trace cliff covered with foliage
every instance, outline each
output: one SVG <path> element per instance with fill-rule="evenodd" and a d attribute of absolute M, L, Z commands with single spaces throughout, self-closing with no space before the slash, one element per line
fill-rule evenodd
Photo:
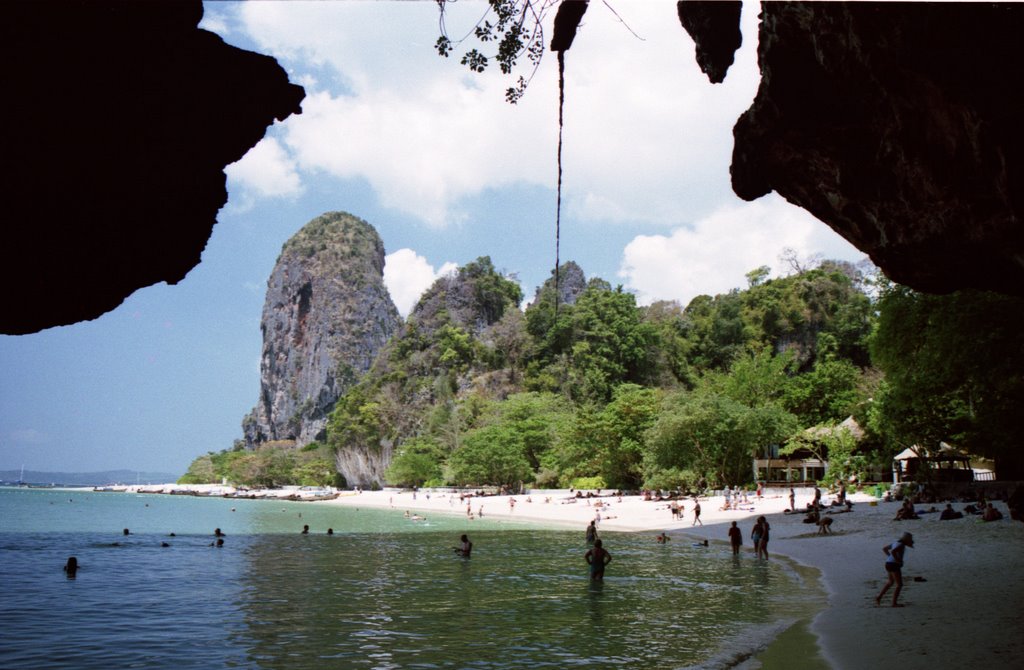
<path fill-rule="evenodd" d="M 1024 435 L 1014 413 L 1024 399 L 1024 350 L 1019 339 L 1023 299 L 984 293 L 925 296 L 835 261 L 805 267 L 792 259 L 791 275 L 772 278 L 766 266 L 747 273 L 748 287 L 715 296 L 699 295 L 684 306 L 670 301 L 638 306 L 634 296 L 568 262 L 552 276 L 523 311 L 521 288 L 482 257 L 433 283 L 404 324 L 392 328 L 390 301 L 379 301 L 377 240 L 363 281 L 348 275 L 352 268 L 330 270 L 348 281 L 336 302 L 310 302 L 304 318 L 300 289 L 291 300 L 267 297 L 271 315 L 283 310 L 292 316 L 269 330 L 284 332 L 265 348 L 266 371 L 288 372 L 264 387 L 264 399 L 287 380 L 295 388 L 310 359 L 298 324 L 322 323 L 327 314 L 348 313 L 354 296 L 378 296 L 355 303 L 376 306 L 359 314 L 383 314 L 376 327 L 354 318 L 327 329 L 347 341 L 376 332 L 369 345 L 355 348 L 362 369 L 309 381 L 288 407 L 314 406 L 327 425 L 299 450 L 294 434 L 196 459 L 188 480 L 220 479 L 258 485 L 332 483 L 363 486 L 427 484 L 689 489 L 750 483 L 752 457 L 805 449 L 830 458 L 829 479 L 888 471 L 892 455 L 913 444 L 926 451 L 945 441 L 996 460 L 1004 475 L 1021 471 L 1017 446 Z M 283 276 L 296 277 L 319 249 L 316 235 L 302 237 L 282 254 Z M 852 415 L 859 426 L 855 440 L 839 426 Z M 350 231 L 376 241 L 361 222 Z"/>
<path fill-rule="evenodd" d="M 867 346 L 874 312 L 857 271 L 849 265 L 830 263 L 783 278 L 769 279 L 764 268 L 751 273 L 749 288 L 717 296 L 700 296 L 685 307 L 670 302 L 638 307 L 633 295 L 598 278 L 587 279 L 573 262 L 560 269 L 557 305 L 553 277 L 541 288 L 528 308 L 520 311 L 518 287 L 498 274 L 486 257 L 437 282 L 423 297 L 401 332 L 389 343 L 368 375 L 338 402 L 328 427 L 328 445 L 339 453 L 339 468 L 350 484 L 475 484 L 569 486 L 589 483 L 608 487 L 689 486 L 750 480 L 750 456 L 810 425 L 841 421 L 860 407 L 873 385 Z"/>

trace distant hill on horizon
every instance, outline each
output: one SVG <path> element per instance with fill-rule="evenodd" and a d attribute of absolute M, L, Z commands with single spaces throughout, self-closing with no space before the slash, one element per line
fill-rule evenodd
<path fill-rule="evenodd" d="M 164 473 L 142 472 L 131 470 L 122 469 L 117 470 L 83 473 L 48 472 L 25 470 L 23 478 L 21 470 L 6 470 L 0 471 L 0 483 L 8 484 L 23 483 L 32 485 L 83 486 L 100 486 L 118 484 L 158 484 L 174 482 L 181 476 L 170 473 Z"/>

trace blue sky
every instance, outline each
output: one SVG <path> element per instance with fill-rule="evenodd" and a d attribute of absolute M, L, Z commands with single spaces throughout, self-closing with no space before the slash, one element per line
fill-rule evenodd
<path fill-rule="evenodd" d="M 433 2 L 266 2 L 206 4 L 203 25 L 234 45 L 276 56 L 294 81 L 307 87 L 302 113 L 272 127 L 264 141 L 228 169 L 229 197 L 198 267 L 176 286 L 157 285 L 139 290 L 115 310 L 94 321 L 23 336 L 0 336 L 0 469 L 87 471 L 121 468 L 182 473 L 195 456 L 230 447 L 259 392 L 260 319 L 266 282 L 284 241 L 323 211 L 346 210 L 372 223 L 386 244 L 388 288 L 404 315 L 438 273 L 488 254 L 499 270 L 516 275 L 528 297 L 553 268 L 557 129 L 557 63 L 549 53 L 519 105 L 505 104 L 503 92 L 512 82 L 495 71 L 473 76 L 453 58 L 441 59 L 433 50 L 439 24 Z M 692 41 L 678 23 L 674 3 L 612 3 L 628 30 L 604 4 L 593 2 L 567 59 L 561 258 L 636 293 L 641 303 L 719 293 L 745 285 L 744 273 L 763 264 L 785 274 L 778 257 L 786 247 L 801 255 L 860 261 L 864 256 L 808 214 L 773 195 L 746 204 L 732 193 L 729 182 L 733 124 L 756 93 L 756 2 L 743 7 L 744 44 L 724 84 L 711 85 L 695 65 Z M 467 34 L 486 6 L 464 0 L 448 6 L 449 35 Z"/>

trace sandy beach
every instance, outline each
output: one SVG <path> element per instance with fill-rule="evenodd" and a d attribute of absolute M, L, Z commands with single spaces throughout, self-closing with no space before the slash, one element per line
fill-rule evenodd
<path fill-rule="evenodd" d="M 788 490 L 769 488 L 762 499 L 753 498 L 740 510 L 722 510 L 722 496 L 700 498 L 702 525 L 693 526 L 693 499 L 685 501 L 683 519 L 673 519 L 667 502 L 647 501 L 638 496 L 567 500 L 566 492 L 533 492 L 529 495 L 479 497 L 468 500 L 472 514 L 494 519 L 526 521 L 554 528 L 577 528 L 582 534 L 587 524 L 600 513 L 599 530 L 655 534 L 663 530 L 676 539 L 703 538 L 726 544 L 729 523 L 736 520 L 744 535 L 743 560 L 755 561 L 749 536 L 755 517 L 765 515 L 771 525 L 770 556 L 783 555 L 819 571 L 828 599 L 827 607 L 815 616 L 809 630 L 817 636 L 822 656 L 831 667 L 843 669 L 895 667 L 918 668 L 1022 667 L 1024 660 L 1024 626 L 1018 614 L 1019 603 L 1024 602 L 1024 581 L 1018 576 L 1024 542 L 1024 524 L 1010 520 L 1005 504 L 995 503 L 1005 519 L 984 524 L 977 516 L 940 522 L 939 512 L 923 514 L 919 520 L 893 521 L 900 503 L 878 501 L 868 494 L 850 494 L 853 511 L 833 514 L 832 535 L 818 535 L 816 526 L 803 523 L 803 514 L 786 514 Z M 466 514 L 466 503 L 444 492 L 384 491 L 345 493 L 334 500 L 312 504 L 389 508 L 427 516 L 431 514 Z M 902 608 L 876 607 L 874 599 L 886 579 L 882 547 L 898 539 L 905 530 L 914 534 L 915 546 L 906 552 Z M 798 509 L 811 500 L 811 489 L 796 489 Z M 745 668 L 762 665 L 753 659 Z"/>

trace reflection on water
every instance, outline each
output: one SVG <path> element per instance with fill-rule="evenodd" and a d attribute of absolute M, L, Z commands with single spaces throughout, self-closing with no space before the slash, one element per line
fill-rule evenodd
<path fill-rule="evenodd" d="M 435 534 L 413 536 L 390 534 L 326 538 L 260 537 L 247 549 L 248 568 L 238 606 L 244 613 L 251 658 L 265 667 L 312 666 L 322 659 L 344 659 L 343 667 L 565 667 L 590 663 L 609 663 L 631 667 L 669 667 L 691 665 L 707 657 L 717 641 L 732 636 L 746 624 L 769 621 L 776 598 L 769 590 L 775 576 L 786 580 L 781 568 L 749 559 L 736 566 L 724 549 L 667 548 L 635 535 L 605 536 L 614 557 L 603 584 L 588 581 L 580 533 L 507 531 L 475 533 L 473 559 L 461 559 L 452 553 L 455 536 Z"/>
<path fill-rule="evenodd" d="M 604 541 L 614 557 L 603 583 L 589 582 L 581 533 L 487 529 L 459 518 L 430 519 L 430 525 L 407 523 L 399 512 L 350 512 L 298 505 L 115 494 L 50 493 L 17 497 L 0 492 L 0 668 L 122 668 L 133 667 L 216 668 L 559 668 L 595 664 L 632 668 L 677 667 L 702 663 L 749 628 L 794 615 L 818 597 L 780 561 L 758 562 L 749 553 L 734 561 L 727 547 L 656 544 L 650 536 L 607 534 Z M 460 533 L 469 532 L 475 548 L 471 559 L 458 558 L 452 550 Z M 80 563 L 76 579 L 68 580 L 61 569 L 72 554 Z M 224 548 L 210 547 L 215 526 L 228 533 Z M 299 535 L 302 523 L 310 524 L 313 534 Z"/>

